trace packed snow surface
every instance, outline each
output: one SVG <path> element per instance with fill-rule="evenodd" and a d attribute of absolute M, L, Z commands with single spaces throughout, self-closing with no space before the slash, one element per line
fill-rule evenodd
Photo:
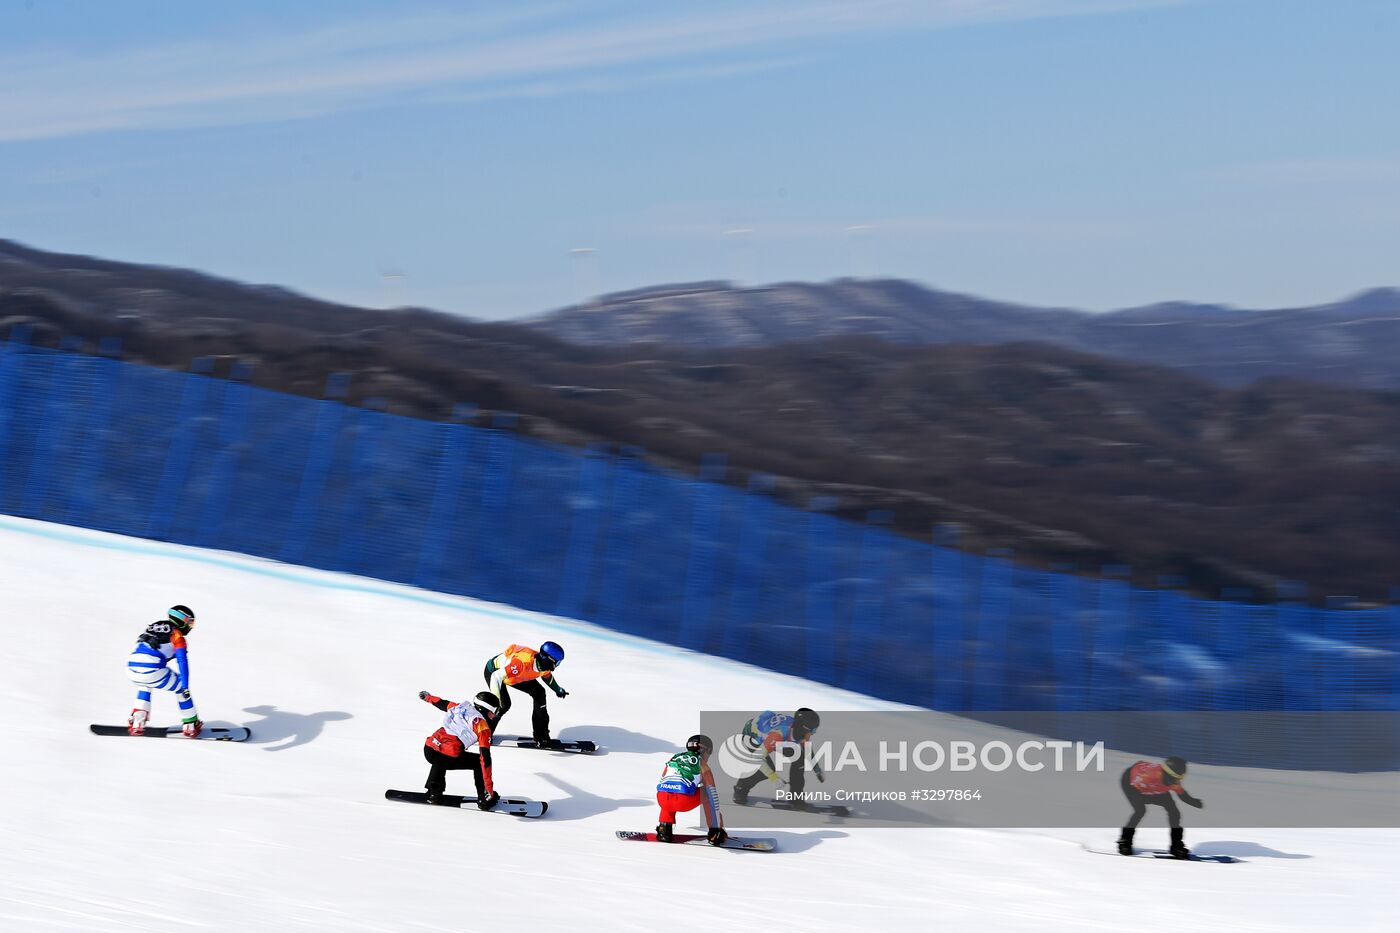
<path fill-rule="evenodd" d="M 516 609 L 243 557 L 2 518 L 0 550 L 8 570 L 2 600 L 10 661 L 0 687 L 4 746 L 0 782 L 7 804 L 0 847 L 0 931 L 314 931 L 685 930 L 886 931 L 919 930 L 1396 930 L 1400 909 L 1393 883 L 1400 866 L 1400 832 L 1393 830 L 1197 830 L 1186 837 L 1199 852 L 1240 855 L 1242 865 L 1194 864 L 1090 855 L 1080 843 L 1111 843 L 1112 829 L 1021 831 L 826 828 L 754 831 L 778 840 L 779 852 L 765 853 L 621 842 L 613 831 L 655 826 L 654 783 L 663 761 L 696 727 L 701 709 L 893 709 L 892 705 L 771 672 Z M 535 645 L 550 637 L 569 653 L 558 675 L 572 695 L 551 703 L 557 734 L 597 740 L 607 752 L 590 757 L 501 748 L 495 757 L 499 789 L 551 802 L 547 817 L 537 820 L 386 802 L 385 788 L 420 789 L 427 770 L 419 749 L 441 716 L 415 696 L 421 688 L 458 700 L 481 690 L 482 664 L 511 641 Z M 255 737 L 245 744 L 95 737 L 89 722 L 124 723 L 133 697 L 123 666 L 137 634 L 174 602 L 194 606 L 200 621 L 191 638 L 192 687 L 207 722 L 247 724 Z M 155 696 L 155 723 L 177 722 L 172 694 Z M 1166 843 L 1158 814 L 1139 833 L 1140 844 Z M 501 731 L 528 730 L 528 711 L 516 705 Z M 471 793 L 470 776 L 453 772 L 448 790 Z"/>

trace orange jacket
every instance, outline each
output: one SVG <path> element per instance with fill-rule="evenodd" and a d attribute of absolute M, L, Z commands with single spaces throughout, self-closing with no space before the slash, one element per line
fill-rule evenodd
<path fill-rule="evenodd" d="M 512 644 L 493 660 L 495 670 L 503 673 L 503 684 L 509 686 L 548 676 L 549 672 L 539 670 L 536 664 L 537 650 L 528 647 Z"/>
<path fill-rule="evenodd" d="M 559 697 L 567 694 L 555 679 L 552 669 L 542 669 L 538 663 L 538 652 L 534 649 L 512 643 L 505 651 L 489 660 L 485 668 L 489 688 L 498 698 L 502 697 L 507 686 L 515 685 L 538 679 Z"/>

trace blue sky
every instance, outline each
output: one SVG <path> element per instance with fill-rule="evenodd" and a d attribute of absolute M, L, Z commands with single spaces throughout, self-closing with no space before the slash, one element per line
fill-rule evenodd
<path fill-rule="evenodd" d="M 490 319 L 543 312 L 600 291 L 717 277 L 752 283 L 888 275 L 1002 299 L 1096 310 L 1178 299 L 1273 307 L 1325 302 L 1370 286 L 1400 283 L 1400 68 L 1400 4 L 1390 0 L 951 0 L 474 3 L 262 2 L 71 2 L 0 0 L 0 235 L 43 248 L 181 266 L 365 305 L 418 304 Z"/>

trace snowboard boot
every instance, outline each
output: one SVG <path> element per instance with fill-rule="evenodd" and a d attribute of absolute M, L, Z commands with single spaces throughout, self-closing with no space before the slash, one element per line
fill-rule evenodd
<path fill-rule="evenodd" d="M 532 711 L 532 738 L 542 747 L 550 747 L 553 741 L 550 735 L 550 717 L 547 709 L 542 706 Z"/>
<path fill-rule="evenodd" d="M 1135 833 L 1135 828 L 1122 828 L 1117 844 L 1117 850 L 1120 855 L 1130 856 L 1133 855 L 1133 841 Z"/>
<path fill-rule="evenodd" d="M 659 823 L 656 828 L 656 836 L 658 842 L 662 842 L 669 843 L 673 841 L 673 829 L 674 827 L 672 823 Z"/>
<path fill-rule="evenodd" d="M 196 717 L 182 722 L 182 732 L 185 737 L 192 738 L 198 738 L 201 733 L 204 723 Z"/>
<path fill-rule="evenodd" d="M 733 802 L 738 805 L 743 805 L 747 804 L 750 792 L 764 777 L 762 770 L 746 777 L 738 779 L 735 783 L 733 794 Z"/>
<path fill-rule="evenodd" d="M 1184 845 L 1183 836 L 1184 830 L 1180 827 L 1170 829 L 1171 841 L 1169 852 L 1173 858 L 1182 859 L 1190 859 L 1190 850 Z"/>
<path fill-rule="evenodd" d="M 149 715 L 149 710 L 137 707 L 133 709 L 129 717 L 128 726 L 128 733 L 133 736 L 139 736 L 144 735 Z"/>

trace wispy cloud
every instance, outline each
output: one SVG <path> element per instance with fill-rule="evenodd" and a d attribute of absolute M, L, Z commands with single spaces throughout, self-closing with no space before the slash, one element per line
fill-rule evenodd
<path fill-rule="evenodd" d="M 626 89 L 640 84 L 732 78 L 791 67 L 811 61 L 805 58 L 787 57 L 771 59 L 757 59 L 710 65 L 649 70 L 626 74 L 571 75 L 555 79 L 509 83 L 493 87 L 461 91 L 450 91 L 433 96 L 430 100 L 445 102 L 469 102 L 508 98 L 553 97 L 568 94 L 608 93 Z"/>
<path fill-rule="evenodd" d="M 276 33 L 188 41 L 86 54 L 62 50 L 32 51 L 0 59 L 0 142 L 120 130 L 142 130 L 303 118 L 412 100 L 562 94 L 612 89 L 652 80 L 705 79 L 766 67 L 791 58 L 794 43 L 914 29 L 928 30 L 983 23 L 1111 13 L 1179 4 L 1189 0 L 866 0 L 860 4 L 835 0 L 733 0 L 689 7 L 653 6 L 644 15 L 580 17 L 578 5 L 541 6 L 495 17 L 468 13 L 383 17 L 339 23 L 292 35 Z"/>

